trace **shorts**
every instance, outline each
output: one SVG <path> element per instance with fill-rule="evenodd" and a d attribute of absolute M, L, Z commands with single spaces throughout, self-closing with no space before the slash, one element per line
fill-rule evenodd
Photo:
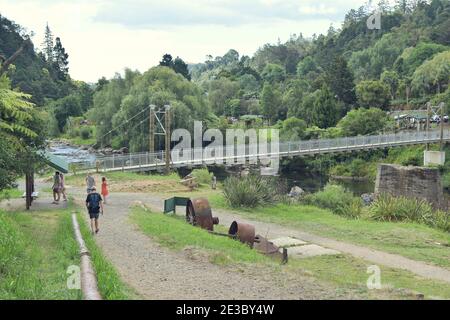
<path fill-rule="evenodd" d="M 90 219 L 96 219 L 96 221 L 99 217 L 99 212 L 89 212 Z"/>

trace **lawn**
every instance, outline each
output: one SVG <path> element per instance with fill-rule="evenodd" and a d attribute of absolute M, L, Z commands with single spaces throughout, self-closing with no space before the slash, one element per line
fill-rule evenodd
<path fill-rule="evenodd" d="M 361 219 L 350 219 L 333 214 L 331 211 L 311 206 L 277 204 L 273 206 L 244 210 L 229 209 L 221 193 L 209 194 L 208 198 L 213 208 L 223 208 L 252 219 L 270 222 L 295 228 L 318 235 L 361 245 L 404 256 L 416 260 L 428 262 L 437 265 L 450 268 L 450 234 L 427 226 L 415 223 L 391 222 L 380 222 Z"/>
<path fill-rule="evenodd" d="M 71 215 L 74 208 L 70 205 L 68 209 L 33 212 L 0 212 L 0 299 L 53 299 L 74 300 L 82 298 L 80 290 L 67 288 L 67 281 L 70 274 L 67 273 L 69 266 L 79 266 L 79 247 L 74 238 Z M 105 259 L 89 234 L 85 223 L 81 223 L 82 233 L 91 254 L 99 282 L 99 289 L 104 299 L 121 299 L 133 297 L 132 293 L 121 281 L 112 265 Z"/>
<path fill-rule="evenodd" d="M 22 197 L 23 192 L 16 188 L 10 188 L 12 189 L 7 189 L 0 191 L 0 200 L 5 199 L 9 199 L 18 198 Z"/>

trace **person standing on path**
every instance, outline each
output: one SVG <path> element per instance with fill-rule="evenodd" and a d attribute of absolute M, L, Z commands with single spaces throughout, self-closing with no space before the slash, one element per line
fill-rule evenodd
<path fill-rule="evenodd" d="M 87 192 L 89 194 L 95 186 L 95 180 L 91 173 L 89 171 L 86 178 Z"/>
<path fill-rule="evenodd" d="M 106 177 L 102 177 L 101 194 L 103 198 L 103 203 L 106 204 L 106 200 L 108 195 L 109 195 L 108 187 L 106 179 Z"/>
<path fill-rule="evenodd" d="M 62 193 L 64 201 L 67 201 L 67 199 L 65 187 L 65 182 L 64 177 L 62 173 L 60 173 L 60 192 Z"/>
<path fill-rule="evenodd" d="M 53 204 L 59 204 L 60 198 L 60 188 L 61 182 L 60 173 L 57 171 L 56 171 L 54 176 L 53 177 L 53 183 L 52 187 L 54 202 L 53 200 Z"/>
<path fill-rule="evenodd" d="M 91 192 L 87 195 L 86 202 L 86 207 L 88 211 L 90 217 L 91 233 L 96 235 L 99 231 L 99 225 L 98 221 L 100 212 L 103 216 L 103 203 L 102 198 L 100 194 L 96 192 L 96 187 L 94 186 L 91 188 Z"/>

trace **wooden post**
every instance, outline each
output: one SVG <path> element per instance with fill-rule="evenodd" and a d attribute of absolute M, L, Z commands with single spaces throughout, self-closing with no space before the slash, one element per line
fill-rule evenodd
<path fill-rule="evenodd" d="M 34 190 L 34 178 L 33 169 L 31 168 L 27 170 L 25 177 L 25 190 L 26 196 L 25 194 L 26 206 L 26 210 L 29 210 L 31 206 L 32 202 L 32 194 Z"/>
<path fill-rule="evenodd" d="M 166 105 L 165 108 L 165 170 L 166 174 L 170 174 L 170 154 L 171 134 L 171 129 L 170 131 L 171 125 L 171 114 L 170 109 L 171 109 L 169 105 Z"/>

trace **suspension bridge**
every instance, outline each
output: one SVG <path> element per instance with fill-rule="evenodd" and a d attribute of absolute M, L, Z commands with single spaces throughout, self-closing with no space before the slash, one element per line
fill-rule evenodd
<path fill-rule="evenodd" d="M 367 150 L 444 142 L 450 141 L 450 129 L 441 130 L 406 132 L 399 133 L 336 138 L 332 139 L 302 140 L 296 141 L 280 142 L 276 148 L 268 144 L 263 148 L 259 145 L 252 144 L 225 146 L 221 152 L 211 152 L 208 148 L 186 149 L 170 153 L 170 166 L 174 168 L 183 167 L 192 167 L 219 164 L 223 164 L 227 166 L 241 165 L 246 163 L 259 162 L 287 157 L 299 157 Z M 95 170 L 99 172 L 124 171 L 144 171 L 161 170 L 165 168 L 167 152 L 162 150 L 158 152 L 150 152 L 132 153 L 124 155 L 98 156 L 95 161 L 90 161 L 74 163 L 78 172 L 84 171 Z M 241 147 L 246 152 L 235 152 Z"/>

